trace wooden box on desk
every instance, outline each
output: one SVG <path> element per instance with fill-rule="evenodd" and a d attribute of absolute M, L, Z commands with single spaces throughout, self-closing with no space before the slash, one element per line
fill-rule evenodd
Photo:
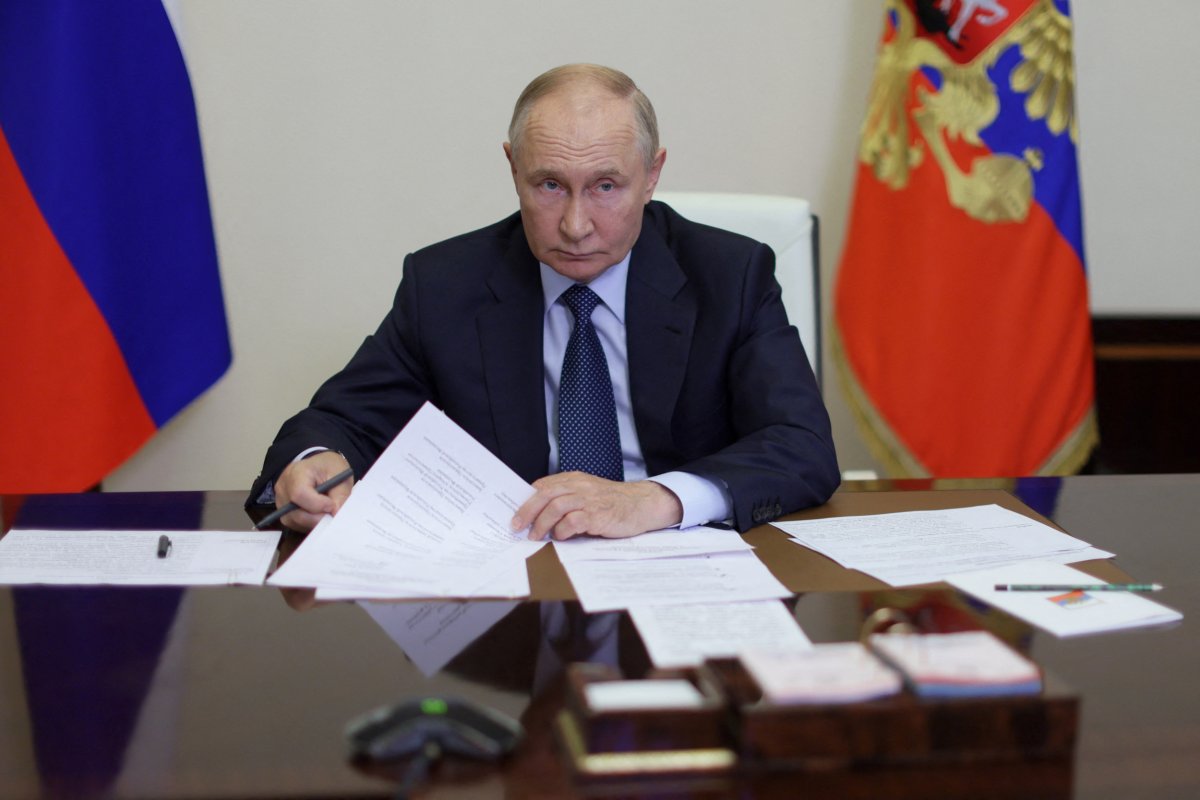
<path fill-rule="evenodd" d="M 894 696 L 856 703 L 817 705 L 777 705 L 764 700 L 758 685 L 737 659 L 713 659 L 705 664 L 730 700 L 731 728 L 737 732 L 737 751 L 743 767 L 769 769 L 830 770 L 872 766 L 1069 759 L 1073 753 L 1078 724 L 1078 697 L 1047 677 L 1041 693 L 1023 696 L 929 699 L 902 692 Z"/>
<path fill-rule="evenodd" d="M 728 702 L 709 672 L 701 670 L 661 671 L 647 676 L 646 680 L 679 678 L 690 682 L 701 695 L 700 705 L 688 708 L 631 708 L 604 710 L 593 707 L 589 701 L 587 687 L 591 684 L 622 680 L 616 670 L 604 665 L 580 663 L 568 667 L 565 706 L 558 719 L 557 729 L 559 740 L 577 773 L 593 777 L 678 773 L 725 773 L 735 766 L 735 757 L 727 729 Z"/>

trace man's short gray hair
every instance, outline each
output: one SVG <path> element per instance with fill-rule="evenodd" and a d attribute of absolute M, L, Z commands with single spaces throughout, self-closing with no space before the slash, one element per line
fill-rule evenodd
<path fill-rule="evenodd" d="M 576 83 L 590 82 L 606 90 L 616 97 L 629 100 L 633 106 L 637 125 L 638 145 L 648 169 L 659 149 L 659 136 L 655 111 L 648 98 L 626 74 L 613 68 L 592 64 L 570 64 L 554 68 L 538 76 L 526 86 L 516 102 L 508 132 L 508 138 L 514 152 L 518 149 L 531 111 L 536 101 L 560 88 Z"/>

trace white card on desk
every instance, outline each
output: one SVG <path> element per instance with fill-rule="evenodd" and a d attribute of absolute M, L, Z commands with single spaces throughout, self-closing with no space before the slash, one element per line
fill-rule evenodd
<path fill-rule="evenodd" d="M 684 679 L 653 679 L 649 680 L 632 680 L 604 681 L 586 684 L 585 694 L 589 707 L 594 711 L 619 711 L 623 710 L 697 708 L 703 706 L 704 698 L 693 684 Z"/>

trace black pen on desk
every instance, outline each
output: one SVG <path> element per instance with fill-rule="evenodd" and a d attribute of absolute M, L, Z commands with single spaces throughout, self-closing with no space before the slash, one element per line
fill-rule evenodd
<path fill-rule="evenodd" d="M 1082 591 L 1089 592 L 1112 591 L 1147 592 L 1156 592 L 1165 588 L 1159 583 L 1107 583 L 1105 584 L 996 584 L 994 588 L 998 591 L 1038 592 L 1061 592 Z"/>
<path fill-rule="evenodd" d="M 254 525 L 254 529 L 260 530 L 275 523 L 285 515 L 300 508 L 295 502 L 289 502 L 268 515 Z M 317 493 L 324 494 L 353 476 L 353 469 L 349 468 L 329 479 L 315 486 Z"/>
<path fill-rule="evenodd" d="M 172 546 L 172 542 L 168 536 L 164 534 L 159 536 L 157 546 L 157 557 L 160 559 L 166 558 Z"/>

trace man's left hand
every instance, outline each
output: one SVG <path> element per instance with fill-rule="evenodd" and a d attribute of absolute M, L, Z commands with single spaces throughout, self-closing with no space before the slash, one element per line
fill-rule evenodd
<path fill-rule="evenodd" d="M 568 472 L 546 476 L 533 483 L 536 493 L 517 510 L 512 522 L 513 530 L 519 530 L 530 525 L 529 540 L 540 540 L 549 535 L 560 541 L 583 534 L 612 538 L 624 538 L 678 524 L 682 518 L 682 506 L 676 495 L 660 484 L 647 480 L 628 483 L 612 481 L 580 472 Z"/>

